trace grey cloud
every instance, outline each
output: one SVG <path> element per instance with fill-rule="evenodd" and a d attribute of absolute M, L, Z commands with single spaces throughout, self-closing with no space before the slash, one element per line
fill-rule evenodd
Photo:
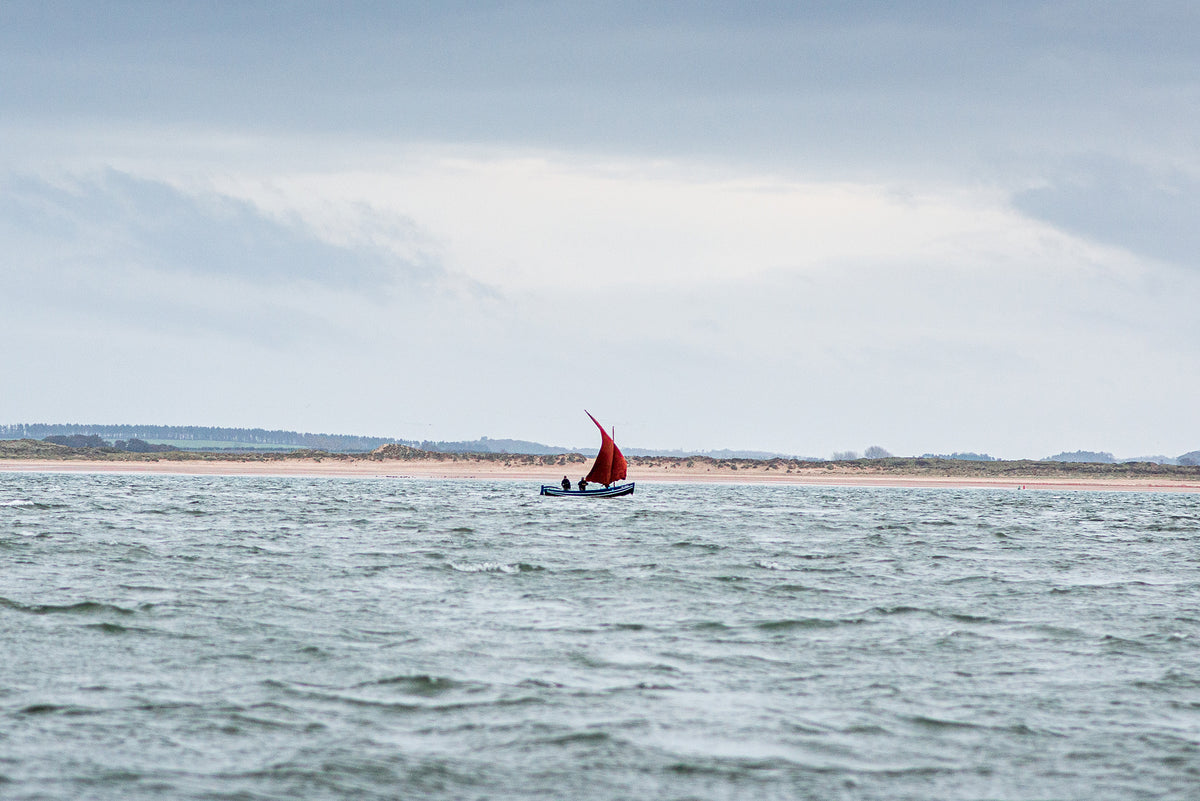
<path fill-rule="evenodd" d="M 281 287 L 304 284 L 355 292 L 376 292 L 393 285 L 417 286 L 435 280 L 440 273 L 432 259 L 405 261 L 380 248 L 346 248 L 323 242 L 299 225 L 290 225 L 268 218 L 247 202 L 215 195 L 195 198 L 166 184 L 142 179 L 111 170 L 99 178 L 56 185 L 36 178 L 16 177 L 0 183 L 0 215 L 21 239 L 39 238 L 44 249 L 69 245 L 75 252 L 73 259 L 90 259 L 97 269 L 121 269 L 121 265 L 133 265 L 156 272 L 232 277 L 248 283 Z"/>
<path fill-rule="evenodd" d="M 412 222 L 379 215 L 370 220 L 371 231 L 391 244 L 411 238 L 413 258 L 402 258 L 370 239 L 344 247 L 320 240 L 302 225 L 272 220 L 244 201 L 213 194 L 194 197 L 163 183 L 110 171 L 98 177 L 53 182 L 26 175 L 0 178 L 0 313 L 11 315 L 66 315 L 104 330 L 138 330 L 181 336 L 214 336 L 276 348 L 303 341 L 362 337 L 364 314 L 396 313 L 415 314 L 425 306 L 435 307 L 451 284 L 433 256 L 421 256 L 425 242 Z"/>
<path fill-rule="evenodd" d="M 1014 205 L 1025 214 L 1091 240 L 1121 247 L 1143 256 L 1190 267 L 1200 266 L 1200 180 L 1177 172 L 1158 174 L 1133 165 L 1106 160 L 1091 160 L 1058 177 L 1049 185 L 1020 193 L 1013 198 Z"/>
<path fill-rule="evenodd" d="M 661 4 L 624 2 L 410 3 L 244 3 L 216 6 L 187 3 L 48 3 L 0 5 L 0 102 L 14 117 L 87 123 L 99 120 L 151 125 L 199 124 L 244 130 L 359 134 L 680 153 L 717 152 L 744 158 L 800 159 L 807 169 L 827 158 L 857 166 L 906 157 L 940 164 L 1052 143 L 1052 150 L 1161 145 L 1171 139 L 1162 132 L 1200 126 L 1195 104 L 1200 11 L 1186 3 L 958 3 L 938 2 Z M 1154 125 L 1111 119 L 1117 106 L 1131 108 Z"/>

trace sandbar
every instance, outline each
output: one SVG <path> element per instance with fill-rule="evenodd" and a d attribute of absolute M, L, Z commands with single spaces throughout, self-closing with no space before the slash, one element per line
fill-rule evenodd
<path fill-rule="evenodd" d="M 282 458 L 262 460 L 214 459 L 141 459 L 137 460 L 41 459 L 0 459 L 0 472 L 157 474 L 162 475 L 267 476 L 505 480 L 557 484 L 565 474 L 574 482 L 587 470 L 587 464 L 531 464 L 522 459 L 471 458 L 395 460 L 338 456 L 326 458 Z M 1143 477 L 1112 477 L 1023 475 L 983 476 L 908 474 L 842 464 L 789 469 L 764 463 L 733 465 L 698 462 L 691 466 L 679 461 L 663 463 L 650 460 L 645 463 L 630 462 L 628 480 L 648 483 L 661 482 L 684 483 L 689 482 L 874 487 L 979 488 L 1023 490 L 1092 490 L 1200 493 L 1200 480 L 1159 476 Z"/>

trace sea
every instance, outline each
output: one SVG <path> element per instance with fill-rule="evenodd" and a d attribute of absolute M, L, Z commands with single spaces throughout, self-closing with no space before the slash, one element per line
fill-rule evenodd
<path fill-rule="evenodd" d="M 1200 799 L 1200 494 L 642 483 L 633 496 L 611 500 L 542 498 L 528 481 L 0 473 L 0 799 L 919 799 Z"/>

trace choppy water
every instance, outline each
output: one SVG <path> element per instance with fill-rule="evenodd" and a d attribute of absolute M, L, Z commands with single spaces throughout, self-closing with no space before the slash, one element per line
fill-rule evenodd
<path fill-rule="evenodd" d="M 606 501 L 540 498 L 530 483 L 500 482 L 0 474 L 0 796 L 6 799 L 274 798 L 849 799 L 1177 799 L 1200 797 L 1200 495 L 673 485 L 643 485 L 632 498 Z"/>

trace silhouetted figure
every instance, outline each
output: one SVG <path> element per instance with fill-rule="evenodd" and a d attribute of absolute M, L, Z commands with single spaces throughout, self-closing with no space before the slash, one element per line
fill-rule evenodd
<path fill-rule="evenodd" d="M 588 483 L 585 478 L 580 478 L 578 485 L 578 489 L 581 491 L 585 491 Z"/>
<path fill-rule="evenodd" d="M 561 485 L 564 491 L 570 491 L 571 487 L 571 483 L 565 475 L 562 480 Z"/>

